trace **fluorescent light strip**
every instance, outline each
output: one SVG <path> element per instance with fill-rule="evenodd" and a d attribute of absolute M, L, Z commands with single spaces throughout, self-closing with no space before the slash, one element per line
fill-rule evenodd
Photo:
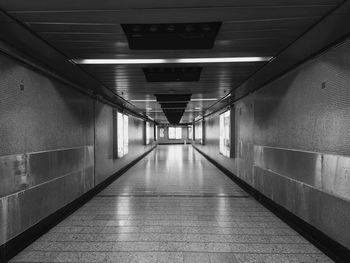
<path fill-rule="evenodd" d="M 216 58 L 185 58 L 173 59 L 169 58 L 165 59 L 73 59 L 72 61 L 76 64 L 106 64 L 104 65 L 111 64 L 172 64 L 203 63 L 231 63 L 254 62 L 263 62 L 270 61 L 273 57 L 220 57 Z"/>
<path fill-rule="evenodd" d="M 217 98 L 204 98 L 200 99 L 191 99 L 191 101 L 215 101 L 219 99 Z"/>
<path fill-rule="evenodd" d="M 217 98 L 204 98 L 200 99 L 191 99 L 191 101 L 215 101 L 219 99 Z M 130 102 L 156 102 L 156 100 L 152 99 L 147 99 L 143 100 L 139 99 L 141 100 L 135 99 L 137 100 L 130 100 Z"/>
<path fill-rule="evenodd" d="M 144 111 L 148 114 L 151 113 L 162 113 L 165 111 L 159 110 L 155 110 L 147 111 L 148 110 Z M 203 110 L 198 110 L 194 109 L 196 110 L 185 110 L 185 114 L 187 112 L 200 112 Z"/>
<path fill-rule="evenodd" d="M 132 102 L 156 102 L 156 100 L 152 99 L 147 99 L 143 100 L 129 100 Z"/>

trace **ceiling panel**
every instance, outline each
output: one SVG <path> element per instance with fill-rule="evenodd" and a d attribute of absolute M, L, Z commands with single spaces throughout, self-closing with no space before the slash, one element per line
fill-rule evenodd
<path fill-rule="evenodd" d="M 285 5 L 283 6 L 304 5 L 335 5 L 343 2 L 339 0 L 295 0 L 291 1 L 281 0 L 264 0 L 263 2 L 256 0 L 200 0 L 202 1 L 194 0 L 179 0 L 175 1 L 171 0 L 164 0 L 160 1 L 152 0 L 147 1 L 141 0 L 104 0 L 102 6 L 101 2 L 94 0 L 62 0 L 58 1 L 50 0 L 42 1 L 44 0 L 32 0 L 28 1 L 22 0 L 2 0 L 1 6 L 4 10 L 13 11 L 28 11 L 33 10 L 38 11 L 59 10 L 63 11 L 66 10 L 100 10 L 123 9 L 137 9 L 160 8 L 192 8 L 198 6 L 210 8 L 211 7 L 254 6 L 262 5 L 265 6 L 278 6 Z"/>
<path fill-rule="evenodd" d="M 173 23 L 227 21 L 241 21 L 281 19 L 292 19 L 316 17 L 320 17 L 329 11 L 334 6 L 328 5 L 290 5 L 288 6 L 249 6 L 227 7 L 195 7 L 191 8 L 143 9 L 95 10 L 77 10 L 55 11 L 13 11 L 9 13 L 22 21 L 28 23 L 38 22 L 59 23 L 92 23 L 116 23 L 120 24 L 157 23 Z"/>
<path fill-rule="evenodd" d="M 160 1 L 126 0 L 106 0 L 102 1 L 90 0 L 45 0 L 1 0 L 0 8 L 26 25 L 34 32 L 64 54 L 68 59 L 89 58 L 199 58 L 238 56 L 276 56 L 297 39 L 313 25 L 342 2 L 341 0 L 269 0 L 265 1 L 251 0 L 164 0 Z M 187 65 L 203 67 L 200 80 L 196 82 L 170 82 L 148 83 L 145 79 L 142 69 L 145 65 L 77 65 L 110 90 L 119 95 L 159 122 L 166 122 L 167 120 L 160 106 L 155 100 L 154 94 L 192 94 L 192 99 L 209 99 L 209 101 L 189 101 L 181 122 L 190 122 L 213 104 L 213 99 L 220 99 L 248 79 L 266 63 L 233 63 Z M 131 50 L 120 24 L 125 23 L 169 23 L 212 22 L 215 21 L 223 22 L 212 50 Z"/>

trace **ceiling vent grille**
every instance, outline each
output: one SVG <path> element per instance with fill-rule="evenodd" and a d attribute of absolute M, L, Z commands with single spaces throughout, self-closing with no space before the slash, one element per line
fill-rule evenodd
<path fill-rule="evenodd" d="M 200 80 L 200 76 L 202 69 L 202 67 L 150 67 L 146 68 L 142 68 L 145 75 L 146 80 L 149 82 L 191 82 L 198 81 Z"/>
<path fill-rule="evenodd" d="M 220 22 L 209 22 L 205 23 L 188 23 L 154 24 L 123 24 L 121 25 L 127 37 L 130 49 L 137 50 L 161 50 L 192 49 L 212 49 L 217 35 L 222 23 Z"/>

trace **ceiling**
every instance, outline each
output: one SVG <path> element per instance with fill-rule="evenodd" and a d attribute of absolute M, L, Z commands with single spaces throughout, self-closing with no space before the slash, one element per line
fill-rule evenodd
<path fill-rule="evenodd" d="M 213 57 L 276 56 L 343 1 L 337 0 L 269 0 L 265 1 L 251 0 L 179 0 L 175 1 L 109 0 L 98 1 L 94 0 L 1 0 L 0 7 L 6 13 L 25 24 L 33 31 L 52 45 L 69 59 L 100 59 L 121 58 L 125 59 L 154 58 L 206 58 Z M 156 121 L 162 123 L 168 121 L 156 99 L 153 94 L 193 94 L 181 120 L 182 123 L 190 122 L 213 104 L 248 79 L 267 62 L 243 63 L 194 64 L 189 66 L 202 66 L 200 81 L 194 82 L 147 82 L 142 68 L 148 65 L 78 65 L 115 94 L 129 101 Z M 131 50 L 121 24 L 186 23 L 215 22 L 223 22 L 212 49 L 198 50 Z"/>

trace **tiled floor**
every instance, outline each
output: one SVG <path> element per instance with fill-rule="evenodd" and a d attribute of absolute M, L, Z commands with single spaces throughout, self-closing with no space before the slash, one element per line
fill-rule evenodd
<path fill-rule="evenodd" d="M 159 147 L 88 203 L 34 243 L 12 260 L 12 262 L 177 262 L 185 263 L 208 262 L 214 263 L 251 262 L 333 262 L 316 248 L 249 196 L 198 153 L 189 146 L 159 146 Z"/>

